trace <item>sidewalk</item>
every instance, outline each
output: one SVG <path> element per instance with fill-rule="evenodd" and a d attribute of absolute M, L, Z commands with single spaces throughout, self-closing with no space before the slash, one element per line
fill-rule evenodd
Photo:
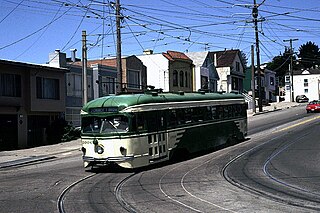
<path fill-rule="evenodd" d="M 72 151 L 80 151 L 81 147 L 81 141 L 82 140 L 78 139 L 73 141 L 62 143 L 51 145 L 37 147 L 25 149 L 9 151 L 0 151 L 0 169 L 10 167 L 47 160 L 53 159 L 57 157 L 57 155 L 65 155 Z M 277 103 L 271 103 L 270 106 L 263 106 L 263 112 L 259 112 L 258 107 L 255 114 L 250 108 L 248 111 L 248 116 L 254 116 L 266 113 L 280 110 L 285 109 L 292 107 L 299 106 L 300 104 L 292 102 L 281 102 Z"/>
<path fill-rule="evenodd" d="M 252 109 L 248 109 L 247 112 L 248 116 L 255 116 L 261 114 L 267 113 L 280 110 L 291 108 L 291 107 L 295 107 L 301 105 L 301 104 L 294 102 L 273 102 L 275 103 L 270 103 L 270 105 L 268 106 L 263 106 L 263 111 L 261 112 L 260 113 L 258 107 L 257 106 L 256 111 L 254 114 Z"/>
<path fill-rule="evenodd" d="M 76 151 L 76 150 L 80 152 L 81 145 L 81 141 L 82 140 L 79 139 L 68 142 L 67 142 L 51 145 L 37 147 L 25 149 L 16 150 L 8 151 L 0 151 L 0 169 L 14 166 L 37 162 L 56 158 L 56 155 L 65 154 L 67 154 L 72 151 Z"/>

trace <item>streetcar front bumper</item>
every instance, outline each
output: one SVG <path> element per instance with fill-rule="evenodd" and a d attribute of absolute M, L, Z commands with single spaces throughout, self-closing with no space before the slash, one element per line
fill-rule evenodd
<path fill-rule="evenodd" d="M 84 166 L 87 167 L 91 165 L 107 165 L 113 163 L 117 163 L 129 161 L 131 161 L 135 158 L 132 156 L 121 156 L 115 157 L 101 158 L 97 158 L 85 156 L 81 157 L 83 158 Z"/>

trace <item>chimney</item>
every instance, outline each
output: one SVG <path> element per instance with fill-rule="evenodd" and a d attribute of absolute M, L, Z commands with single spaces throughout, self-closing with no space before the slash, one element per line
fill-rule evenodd
<path fill-rule="evenodd" d="M 76 53 L 77 49 L 70 49 L 71 53 L 71 61 L 74 62 L 76 61 Z"/>
<path fill-rule="evenodd" d="M 153 54 L 153 50 L 149 49 L 147 49 L 143 51 L 143 54 L 146 55 L 152 55 Z"/>
<path fill-rule="evenodd" d="M 50 53 L 49 54 L 49 66 L 61 68 L 59 67 L 66 67 L 66 53 L 61 53 L 59 49 L 56 49 L 54 52 Z"/>
<path fill-rule="evenodd" d="M 217 67 L 217 56 L 215 52 L 214 55 L 214 66 Z"/>

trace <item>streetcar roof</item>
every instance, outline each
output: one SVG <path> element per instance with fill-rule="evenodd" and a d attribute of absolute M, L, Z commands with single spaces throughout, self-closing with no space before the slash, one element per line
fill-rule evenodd
<path fill-rule="evenodd" d="M 81 109 L 85 112 L 89 112 L 90 109 L 104 107 L 112 107 L 116 108 L 120 111 L 126 108 L 141 105 L 150 105 L 150 104 L 154 105 L 162 103 L 168 103 L 166 104 L 172 103 L 187 102 L 208 101 L 215 100 L 219 101 L 220 100 L 243 100 L 244 98 L 241 94 L 227 93 L 155 93 L 151 94 L 145 93 L 147 94 L 126 94 L 111 96 L 107 96 L 96 99 L 89 102 Z"/>

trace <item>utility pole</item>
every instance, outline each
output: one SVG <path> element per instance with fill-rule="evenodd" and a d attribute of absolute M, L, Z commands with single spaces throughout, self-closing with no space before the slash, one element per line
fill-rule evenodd
<path fill-rule="evenodd" d="M 87 53 L 86 36 L 86 32 L 84 29 L 82 32 L 82 88 L 83 86 L 82 91 L 83 91 L 82 98 L 83 104 L 84 106 L 87 102 Z"/>
<path fill-rule="evenodd" d="M 118 93 L 122 92 L 123 88 L 122 73 L 122 69 L 121 52 L 121 28 L 120 24 L 121 20 L 120 9 L 120 0 L 116 0 L 116 25 L 117 43 L 117 52 L 116 56 L 117 64 L 117 76 L 118 80 L 117 93 Z"/>
<path fill-rule="evenodd" d="M 290 42 L 290 63 L 289 72 L 291 76 L 291 102 L 294 102 L 294 94 L 293 79 L 293 52 L 292 43 L 293 41 L 297 41 L 299 39 L 291 39 L 287 40 L 282 40 L 285 42 Z"/>
<path fill-rule="evenodd" d="M 255 74 L 254 57 L 254 45 L 251 45 L 251 64 L 252 62 L 251 69 L 251 73 L 252 71 L 251 76 L 252 80 L 251 80 L 252 96 L 253 101 L 252 102 L 252 112 L 254 113 L 256 112 L 255 93 Z"/>
<path fill-rule="evenodd" d="M 258 26 L 258 6 L 260 6 L 256 4 L 256 0 L 254 0 L 254 6 L 253 4 L 252 14 L 254 21 L 255 34 L 256 44 L 257 70 L 258 90 L 258 100 L 259 112 L 261 112 L 263 111 L 262 106 L 262 100 L 261 83 L 261 76 L 260 59 L 260 51 L 259 47 Z"/>

